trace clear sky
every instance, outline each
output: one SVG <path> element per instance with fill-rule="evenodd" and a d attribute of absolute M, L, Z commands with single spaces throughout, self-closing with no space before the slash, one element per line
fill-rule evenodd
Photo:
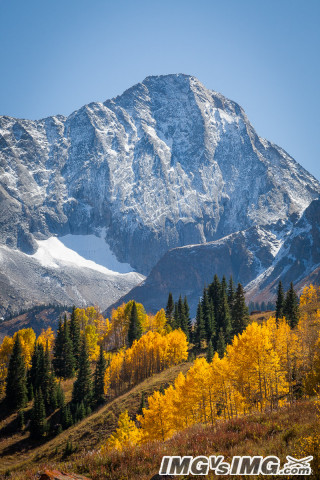
<path fill-rule="evenodd" d="M 91 101 L 103 101 L 116 95 L 152 74 L 184 73 L 196 76 L 208 88 L 215 90 L 236 101 L 243 107 L 258 134 L 280 145 L 320 180 L 320 27 L 320 0 L 92 0 L 0 0 L 0 114 L 35 119 L 58 113 L 67 114 Z"/>

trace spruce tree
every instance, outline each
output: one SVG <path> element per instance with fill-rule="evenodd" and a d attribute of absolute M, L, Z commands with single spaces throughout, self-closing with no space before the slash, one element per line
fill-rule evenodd
<path fill-rule="evenodd" d="M 177 329 L 181 327 L 180 322 L 179 312 L 178 307 L 178 302 L 175 302 L 174 311 L 174 312 L 173 328 L 176 329 Z"/>
<path fill-rule="evenodd" d="M 299 318 L 299 301 L 296 293 L 293 286 L 293 284 L 291 281 L 290 287 L 286 294 L 286 298 L 285 299 L 283 312 L 286 319 L 291 328 L 293 328 L 298 324 Z"/>
<path fill-rule="evenodd" d="M 233 334 L 236 335 L 241 334 L 248 324 L 249 320 L 249 315 L 248 308 L 245 301 L 245 296 L 243 288 L 240 282 L 238 284 L 235 295 L 233 308 L 232 313 L 232 320 Z"/>
<path fill-rule="evenodd" d="M 187 338 L 188 341 L 189 339 L 189 326 L 188 321 L 186 315 L 185 309 L 185 305 L 182 299 L 181 295 L 180 295 L 178 303 L 178 311 L 180 327 L 182 331 L 186 334 Z"/>
<path fill-rule="evenodd" d="M 234 277 L 230 276 L 227 293 L 228 302 L 229 308 L 229 310 L 232 311 L 235 294 L 235 289 L 234 285 L 233 278 Z"/>
<path fill-rule="evenodd" d="M 58 404 L 58 388 L 52 366 L 50 358 L 49 348 L 47 343 L 43 358 L 43 364 L 44 362 L 43 369 L 44 373 L 42 383 L 42 387 L 41 387 L 46 410 L 47 413 L 53 411 L 57 408 Z"/>
<path fill-rule="evenodd" d="M 229 309 L 228 301 L 227 296 L 225 289 L 221 289 L 221 294 L 218 315 L 217 327 L 218 329 L 222 328 L 224 332 L 225 336 L 225 340 L 229 343 L 231 341 L 233 332 L 232 321 L 231 315 Z M 235 300 L 234 303 L 235 306 Z"/>
<path fill-rule="evenodd" d="M 218 322 L 219 308 L 220 304 L 221 292 L 221 285 L 218 277 L 215 273 L 213 281 L 209 286 L 208 289 L 208 294 L 212 302 L 214 310 L 214 317 L 216 321 L 217 324 Z"/>
<path fill-rule="evenodd" d="M 142 329 L 140 321 L 138 317 L 138 313 L 137 309 L 136 304 L 137 303 L 133 302 L 131 310 L 129 322 L 128 337 L 128 343 L 129 347 L 131 347 L 134 341 L 140 339 L 142 335 Z"/>
<path fill-rule="evenodd" d="M 44 402 L 42 393 L 41 388 L 35 392 L 34 402 L 31 414 L 30 433 L 32 437 L 37 438 L 41 438 L 45 433 L 47 429 L 46 415 Z"/>
<path fill-rule="evenodd" d="M 6 381 L 6 394 L 5 398 L 8 406 L 12 409 L 17 410 L 21 409 L 25 407 L 28 399 L 27 391 L 26 370 L 19 334 L 17 334 L 10 359 L 9 361 L 8 370 Z"/>
<path fill-rule="evenodd" d="M 63 378 L 64 374 L 64 336 L 62 322 L 60 316 L 59 320 L 57 332 L 55 339 L 54 348 L 54 353 L 53 364 L 56 376 L 59 378 Z"/>
<path fill-rule="evenodd" d="M 104 377 L 106 369 L 106 362 L 103 349 L 101 345 L 100 348 L 100 353 L 98 361 L 96 367 L 94 377 L 94 400 L 96 404 L 103 403 L 105 398 L 104 389 Z"/>
<path fill-rule="evenodd" d="M 168 325 L 172 326 L 170 327 L 173 328 L 174 328 L 174 318 L 173 313 L 174 315 L 174 304 L 173 297 L 171 292 L 169 292 L 167 304 L 166 309 L 166 317 Z"/>
<path fill-rule="evenodd" d="M 68 378 L 72 378 L 74 375 L 75 364 L 75 360 L 73 352 L 73 346 L 72 341 L 70 337 L 69 325 L 66 314 L 64 318 L 63 333 L 63 355 L 64 363 L 63 374 L 63 378 L 67 379 Z"/>
<path fill-rule="evenodd" d="M 212 342 L 211 339 L 208 344 L 207 354 L 206 358 L 207 356 L 207 362 L 210 363 L 211 363 L 213 359 L 214 353 Z"/>
<path fill-rule="evenodd" d="M 219 332 L 217 343 L 217 352 L 220 358 L 223 358 L 225 351 L 226 347 L 224 335 L 222 327 Z"/>
<path fill-rule="evenodd" d="M 184 298 L 184 306 L 185 318 L 188 330 L 188 333 L 187 337 L 189 341 L 192 341 L 192 322 L 190 316 L 190 309 L 188 303 L 186 295 Z"/>
<path fill-rule="evenodd" d="M 79 404 L 83 401 L 86 405 L 90 403 L 92 398 L 92 390 L 91 373 L 89 357 L 86 339 L 85 335 L 83 335 L 80 353 L 78 374 L 73 386 L 72 401 L 75 404 Z"/>
<path fill-rule="evenodd" d="M 284 316 L 284 304 L 285 300 L 283 288 L 282 283 L 283 282 L 279 281 L 277 294 L 276 307 L 276 320 L 278 323 L 278 320 Z"/>
<path fill-rule="evenodd" d="M 70 337 L 72 342 L 73 350 L 73 355 L 75 363 L 75 368 L 78 369 L 79 367 L 80 344 L 81 342 L 80 330 L 80 326 L 79 322 L 76 317 L 75 310 L 75 306 L 73 306 L 70 321 Z"/>
<path fill-rule="evenodd" d="M 196 318 L 195 333 L 195 341 L 196 345 L 200 348 L 202 347 L 202 342 L 207 339 L 206 338 L 205 324 L 204 321 L 202 307 L 201 302 L 199 302 L 197 310 Z"/>
<path fill-rule="evenodd" d="M 207 343 L 214 338 L 215 334 L 215 326 L 214 311 L 212 302 L 208 295 L 207 290 L 208 289 L 204 288 L 201 305 L 202 303 L 202 309 L 205 327 Z"/>

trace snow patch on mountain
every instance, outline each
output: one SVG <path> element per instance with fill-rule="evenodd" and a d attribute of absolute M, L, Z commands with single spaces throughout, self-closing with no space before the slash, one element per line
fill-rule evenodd
<path fill-rule="evenodd" d="M 38 261 L 43 267 L 58 268 L 63 268 L 66 264 L 81 268 L 88 268 L 109 275 L 117 276 L 121 273 L 115 269 L 123 270 L 122 275 L 133 271 L 129 264 L 122 264 L 116 260 L 109 247 L 103 240 L 93 235 L 69 235 L 59 238 L 55 237 L 51 237 L 45 240 L 36 241 L 38 248 L 35 254 L 30 256 Z M 114 268 L 108 268 L 107 265 Z"/>

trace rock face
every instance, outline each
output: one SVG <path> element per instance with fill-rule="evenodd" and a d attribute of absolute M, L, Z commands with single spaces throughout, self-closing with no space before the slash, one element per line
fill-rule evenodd
<path fill-rule="evenodd" d="M 254 227 L 280 241 L 294 226 L 310 203 L 320 195 L 320 184 L 279 147 L 259 137 L 239 105 L 216 92 L 208 90 L 194 77 L 180 74 L 148 77 L 119 96 L 103 103 L 92 103 L 81 108 L 68 117 L 56 116 L 36 121 L 0 117 L 0 213 L 1 277 L 8 292 L 0 300 L 10 306 L 13 297 L 26 299 L 29 291 L 23 296 L 23 285 L 10 280 L 13 269 L 12 258 L 24 254 L 24 273 L 33 279 L 31 302 L 42 296 L 43 304 L 52 300 L 44 292 L 52 290 L 53 297 L 74 303 L 80 295 L 71 293 L 75 273 L 67 270 L 62 274 L 30 266 L 26 257 L 37 253 L 38 242 L 55 235 L 77 234 L 86 235 L 103 230 L 105 240 L 121 262 L 127 262 L 137 271 L 148 274 L 166 252 L 171 249 L 188 245 L 211 243 L 240 231 L 254 232 Z M 101 284 L 101 295 L 90 288 L 75 286 L 86 303 L 99 302 L 103 291 L 119 281 L 96 277 L 79 282 Z M 248 282 L 258 267 L 248 264 L 246 276 Z M 119 296 L 141 281 L 141 277 L 132 285 L 120 286 Z M 55 273 L 54 289 L 49 282 Z M 238 263 L 250 261 L 245 255 Z M 105 304 L 111 304 L 113 293 Z M 254 252 L 258 262 L 261 254 Z M 223 247 L 214 244 L 217 251 Z"/>
<path fill-rule="evenodd" d="M 120 96 L 105 102 L 86 105 L 68 117 L 56 116 L 37 121 L 0 117 L 1 202 L 0 229 L 1 243 L 31 254 L 36 250 L 35 240 L 55 234 L 78 233 L 92 233 L 96 227 L 106 227 L 106 238 L 119 260 L 130 263 L 137 271 L 147 274 L 165 252 L 174 247 L 208 242 L 255 225 L 266 226 L 282 222 L 292 224 L 320 191 L 319 183 L 279 147 L 259 137 L 255 132 L 240 106 L 217 93 L 206 89 L 196 78 L 185 75 L 169 75 L 156 77 L 149 77 Z"/>
<path fill-rule="evenodd" d="M 196 309 L 199 299 L 202 294 L 204 285 L 211 283 L 216 272 L 219 277 L 232 275 L 235 282 L 240 282 L 245 286 L 247 299 L 260 302 L 275 299 L 279 280 L 283 282 L 284 288 L 288 290 L 291 280 L 299 293 L 308 282 L 320 284 L 320 200 L 316 200 L 311 203 L 295 226 L 289 231 L 281 230 L 282 236 L 269 230 L 258 227 L 253 227 L 230 235 L 219 240 L 202 245 L 194 245 L 173 249 L 163 256 L 144 282 L 132 290 L 117 302 L 113 307 L 132 298 L 144 304 L 147 310 L 153 312 L 165 306 L 170 290 L 176 300 L 180 294 L 187 295 L 192 315 L 195 315 Z"/>
<path fill-rule="evenodd" d="M 148 277 L 141 285 L 136 287 L 116 303 L 113 307 L 132 298 L 144 305 L 147 311 L 154 312 L 166 305 L 168 292 L 172 292 L 173 296 L 177 301 L 180 294 L 187 296 L 189 305 L 191 309 L 191 314 L 195 314 L 196 308 L 204 286 L 212 282 L 214 273 L 217 273 L 220 278 L 225 274 L 228 278 L 231 274 L 235 282 L 246 284 L 257 277 L 260 273 L 270 266 L 281 244 L 275 235 L 259 227 L 251 227 L 250 229 L 232 234 L 222 239 L 202 245 L 193 245 L 177 248 L 167 252 L 153 269 Z"/>

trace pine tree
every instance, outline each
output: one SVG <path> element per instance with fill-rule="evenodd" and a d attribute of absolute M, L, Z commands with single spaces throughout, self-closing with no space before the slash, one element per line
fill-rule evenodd
<path fill-rule="evenodd" d="M 75 306 L 73 306 L 70 321 L 70 337 L 72 342 L 73 350 L 73 354 L 75 361 L 75 368 L 78 369 L 79 367 L 79 363 L 80 345 L 81 341 L 80 330 L 80 326 L 79 322 L 76 317 L 75 310 Z"/>
<path fill-rule="evenodd" d="M 228 287 L 227 296 L 228 300 L 229 310 L 232 311 L 235 294 L 235 289 L 234 285 L 233 278 L 234 277 L 230 276 Z"/>
<path fill-rule="evenodd" d="M 232 321 L 229 308 L 227 296 L 225 289 L 221 289 L 221 294 L 218 314 L 217 327 L 218 329 L 222 328 L 224 332 L 225 336 L 225 340 L 229 343 L 231 341 L 233 332 Z M 235 307 L 235 300 L 234 305 Z"/>
<path fill-rule="evenodd" d="M 296 293 L 293 286 L 293 284 L 291 281 L 290 287 L 286 295 L 283 312 L 286 319 L 291 328 L 293 328 L 298 324 L 299 318 L 299 301 Z"/>
<path fill-rule="evenodd" d="M 248 307 L 246 306 L 245 299 L 244 291 L 240 282 L 238 285 L 236 291 L 234 300 L 234 304 L 232 312 L 232 317 L 233 335 L 237 335 L 243 332 L 243 330 L 248 326 L 249 316 Z"/>
<path fill-rule="evenodd" d="M 201 305 L 202 303 L 202 309 L 205 327 L 206 335 L 207 342 L 208 342 L 214 338 L 215 334 L 215 326 L 214 311 L 212 303 L 208 296 L 206 287 L 204 288 L 202 300 Z"/>
<path fill-rule="evenodd" d="M 48 343 L 47 343 L 45 351 L 43 357 L 43 369 L 44 373 L 42 381 L 42 387 L 41 387 L 46 410 L 47 413 L 53 411 L 57 408 L 58 404 L 58 387 L 51 363 L 49 350 Z"/>
<path fill-rule="evenodd" d="M 106 362 L 103 349 L 101 345 L 100 348 L 100 353 L 98 361 L 96 367 L 94 377 L 94 400 L 96 404 L 103 403 L 105 398 L 104 389 L 104 378 L 106 367 Z"/>
<path fill-rule="evenodd" d="M 135 302 L 133 302 L 130 316 L 128 334 L 128 341 L 129 347 L 131 347 L 134 341 L 139 339 L 142 335 L 142 329 L 140 321 L 138 317 L 137 307 Z"/>
<path fill-rule="evenodd" d="M 63 333 L 63 347 L 64 345 L 63 351 L 64 365 L 63 374 L 63 378 L 68 379 L 66 378 L 71 378 L 74 376 L 75 362 L 73 351 L 73 346 L 72 341 L 70 337 L 69 326 L 66 315 L 65 316 L 64 320 Z"/>
<path fill-rule="evenodd" d="M 63 429 L 66 429 L 73 425 L 73 420 L 69 405 L 64 405 L 61 410 L 61 421 Z"/>
<path fill-rule="evenodd" d="M 90 403 L 92 398 L 92 390 L 91 373 L 89 357 L 86 339 L 85 334 L 82 339 L 79 362 L 79 368 L 77 378 L 74 383 L 72 396 L 72 400 L 74 404 L 79 404 L 83 401 L 86 405 Z"/>
<path fill-rule="evenodd" d="M 176 329 L 177 329 L 181 327 L 180 322 L 179 312 L 178 307 L 178 302 L 175 302 L 174 311 L 174 312 L 173 328 Z"/>
<path fill-rule="evenodd" d="M 28 380 L 32 385 L 34 392 L 40 388 L 42 384 L 43 378 L 45 373 L 44 368 L 45 370 L 44 359 L 44 352 L 43 345 L 36 343 L 34 349 L 31 361 L 31 367 L 28 373 Z"/>
<path fill-rule="evenodd" d="M 182 300 L 181 294 L 178 301 L 178 311 L 180 327 L 182 330 L 186 335 L 188 342 L 189 340 L 189 326 L 188 321 L 186 315 L 184 302 Z"/>
<path fill-rule="evenodd" d="M 166 309 L 166 315 L 167 323 L 172 327 L 170 328 L 174 328 L 174 315 L 173 317 L 174 310 L 174 304 L 173 297 L 171 292 L 169 292 L 167 304 Z"/>
<path fill-rule="evenodd" d="M 62 322 L 60 316 L 59 320 L 57 332 L 55 339 L 54 348 L 54 353 L 53 364 L 56 375 L 59 378 L 63 378 L 64 370 L 64 360 L 63 356 L 64 348 L 64 338 Z"/>
<path fill-rule="evenodd" d="M 27 391 L 26 372 L 23 354 L 19 334 L 18 334 L 15 341 L 9 363 L 8 367 L 8 371 L 6 381 L 6 401 L 8 406 L 14 410 L 24 408 L 28 400 Z"/>
<path fill-rule="evenodd" d="M 37 438 L 41 438 L 45 433 L 47 429 L 46 415 L 44 402 L 42 393 L 41 388 L 35 392 L 34 402 L 31 414 L 30 433 L 32 437 Z"/>
<path fill-rule="evenodd" d="M 190 309 L 188 303 L 186 295 L 184 298 L 184 307 L 186 323 L 187 323 L 188 333 L 187 337 L 189 341 L 192 341 L 192 322 L 190 316 Z"/>
<path fill-rule="evenodd" d="M 221 294 L 221 285 L 218 277 L 215 273 L 213 281 L 209 286 L 208 289 L 208 294 L 212 302 L 214 310 L 214 317 L 217 323 L 218 323 L 219 310 Z"/>
<path fill-rule="evenodd" d="M 213 359 L 214 353 L 212 342 L 211 339 L 208 344 L 207 355 L 207 362 L 210 363 L 211 363 Z"/>
<path fill-rule="evenodd" d="M 278 320 L 284 316 L 284 306 L 285 300 L 283 288 L 282 283 L 283 282 L 279 281 L 277 294 L 276 307 L 276 320 L 278 323 Z"/>
<path fill-rule="evenodd" d="M 199 302 L 197 310 L 196 318 L 195 333 L 195 341 L 196 345 L 200 348 L 202 347 L 202 343 L 206 338 L 206 333 L 203 315 L 202 307 L 201 302 Z"/>
<path fill-rule="evenodd" d="M 220 358 L 223 358 L 225 351 L 226 347 L 224 335 L 222 327 L 219 332 L 217 344 L 217 352 Z"/>

